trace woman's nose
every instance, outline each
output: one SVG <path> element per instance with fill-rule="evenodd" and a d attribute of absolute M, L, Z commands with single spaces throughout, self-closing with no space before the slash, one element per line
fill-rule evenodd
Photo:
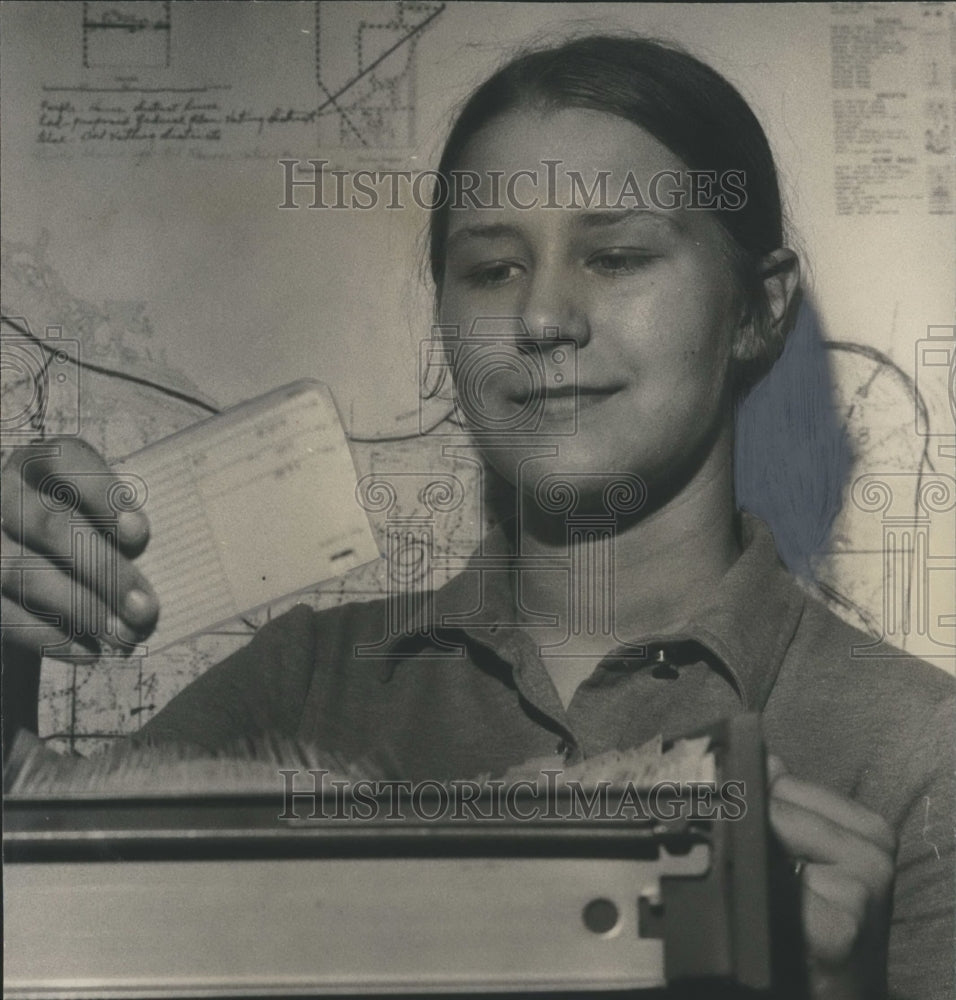
<path fill-rule="evenodd" d="M 572 340 L 579 346 L 586 344 L 591 334 L 586 303 L 585 293 L 576 277 L 569 268 L 553 266 L 537 270 L 527 288 L 527 293 L 523 308 L 522 320 L 532 338 L 556 338 Z"/>

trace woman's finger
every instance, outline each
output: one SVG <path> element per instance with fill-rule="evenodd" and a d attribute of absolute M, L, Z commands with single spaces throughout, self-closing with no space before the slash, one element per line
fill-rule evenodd
<path fill-rule="evenodd" d="M 39 616 L 28 611 L 18 602 L 4 596 L 0 599 L 0 611 L 3 621 L 4 669 L 12 669 L 6 658 L 6 654 L 12 646 L 32 656 L 55 655 L 60 658 L 97 655 L 92 648 L 70 638 L 68 631 L 51 622 L 46 616 Z"/>
<path fill-rule="evenodd" d="M 79 514 L 71 520 L 44 510 L 37 504 L 26 505 L 21 522 L 21 538 L 15 541 L 5 527 L 0 537 L 4 562 L 3 591 L 13 599 L 39 599 L 45 590 L 48 595 L 42 605 L 43 610 L 72 615 L 70 609 L 87 601 L 86 590 L 141 637 L 154 627 L 159 611 L 158 601 L 144 577 L 125 556 Z M 78 551 L 89 558 L 75 558 Z M 82 588 L 74 593 L 72 587 Z"/>
<path fill-rule="evenodd" d="M 817 1000 L 854 1000 L 882 996 L 886 973 L 889 906 L 874 907 L 867 886 L 836 866 L 811 864 L 803 870 L 803 922 L 807 953 L 807 968 L 809 979 L 809 995 Z"/>
<path fill-rule="evenodd" d="M 797 778 L 789 774 L 782 774 L 772 784 L 772 797 L 805 808 L 848 830 L 859 834 L 885 851 L 894 853 L 896 849 L 896 838 L 891 828 L 881 816 L 857 802 L 823 787 Z"/>
<path fill-rule="evenodd" d="M 30 556 L 28 569 L 17 565 L 17 559 L 9 557 L 6 549 L 16 544 L 2 539 L 2 570 L 0 574 L 0 587 L 4 596 L 33 618 L 55 629 L 58 633 L 95 648 L 101 642 L 125 652 L 148 632 L 148 628 L 131 628 L 95 593 L 64 572 L 49 560 L 41 556 Z M 67 653 L 59 636 L 53 648 L 38 649 L 43 655 L 62 656 Z"/>
<path fill-rule="evenodd" d="M 772 788 L 776 781 L 784 774 L 789 772 L 783 760 L 779 757 L 773 754 L 767 753 L 767 776 L 768 788 Z"/>
<path fill-rule="evenodd" d="M 856 830 L 846 827 L 824 815 L 788 801 L 771 796 L 770 819 L 772 827 L 788 855 L 811 862 L 840 866 L 846 873 L 863 882 L 874 896 L 880 897 L 887 892 L 892 884 L 894 869 L 893 856 L 880 844 L 875 843 Z"/>
<path fill-rule="evenodd" d="M 776 801 L 783 801 L 815 813 L 846 830 L 857 833 L 889 853 L 896 853 L 896 838 L 894 832 L 880 815 L 851 799 L 818 785 L 804 781 L 784 772 L 771 782 L 771 796 Z"/>
<path fill-rule="evenodd" d="M 837 965 L 848 960 L 865 927 L 869 898 L 867 886 L 833 865 L 809 864 L 802 870 L 804 930 L 811 957 L 826 964 Z"/>
<path fill-rule="evenodd" d="M 44 534 L 36 530 L 44 512 L 68 518 L 72 514 L 82 514 L 96 521 L 103 520 L 115 524 L 118 548 L 131 557 L 142 551 L 149 538 L 148 520 L 141 510 L 124 510 L 125 501 L 130 499 L 128 481 L 114 473 L 96 451 L 80 439 L 56 439 L 51 441 L 14 450 L 4 468 L 4 495 L 0 512 L 7 533 L 26 542 L 36 550 L 50 553 L 54 551 L 44 546 Z M 142 492 L 142 488 L 133 488 L 134 493 Z"/>

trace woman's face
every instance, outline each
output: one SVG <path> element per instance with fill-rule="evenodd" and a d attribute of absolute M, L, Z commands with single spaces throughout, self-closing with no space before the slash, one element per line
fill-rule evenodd
<path fill-rule="evenodd" d="M 635 199 L 622 199 L 623 208 L 612 207 L 630 172 L 646 198 L 654 174 L 687 169 L 673 153 L 642 129 L 622 119 L 589 109 L 514 111 L 494 121 L 471 139 L 457 168 L 480 176 L 474 204 L 450 211 L 445 274 L 439 309 L 441 323 L 459 332 L 447 341 L 456 353 L 455 383 L 460 406 L 477 428 L 487 459 L 514 484 L 517 460 L 552 446 L 544 471 L 594 474 L 627 472 L 641 477 L 653 494 L 688 481 L 719 448 L 728 454 L 732 443 L 731 371 L 735 338 L 742 312 L 731 271 L 726 236 L 709 211 L 657 208 L 629 210 Z M 608 198 L 588 205 L 581 184 L 589 191 L 605 170 Z M 528 179 L 511 185 L 515 198 L 507 198 L 508 179 L 523 170 L 537 172 L 537 192 Z M 552 203 L 579 207 L 548 208 L 544 180 L 549 169 L 555 179 Z M 576 199 L 572 199 L 572 175 L 578 174 Z M 536 192 L 541 205 L 524 209 Z M 546 338 L 556 337 L 568 345 L 549 345 Z"/>

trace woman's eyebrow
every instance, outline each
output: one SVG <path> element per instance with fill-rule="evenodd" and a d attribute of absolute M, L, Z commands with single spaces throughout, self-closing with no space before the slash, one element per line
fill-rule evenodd
<path fill-rule="evenodd" d="M 505 223 L 484 223 L 460 228 L 449 234 L 446 247 L 450 248 L 458 242 L 468 239 L 518 238 L 520 234 L 516 226 Z"/>
<path fill-rule="evenodd" d="M 677 213 L 673 212 L 666 214 L 643 208 L 631 208 L 581 212 L 577 219 L 578 223 L 584 228 L 593 229 L 616 225 L 626 222 L 640 221 L 663 226 L 679 232 L 682 228 L 677 218 L 671 218 Z"/>
<path fill-rule="evenodd" d="M 588 211 L 571 210 L 575 218 L 575 224 L 587 229 L 596 229 L 635 221 L 646 222 L 653 226 L 662 226 L 675 233 L 684 231 L 677 218 L 671 218 L 676 212 L 665 213 L 641 208 L 630 208 Z M 446 245 L 449 250 L 459 243 L 470 239 L 489 240 L 505 238 L 520 239 L 522 235 L 520 228 L 513 224 L 501 222 L 476 223 L 457 229 L 449 234 Z"/>

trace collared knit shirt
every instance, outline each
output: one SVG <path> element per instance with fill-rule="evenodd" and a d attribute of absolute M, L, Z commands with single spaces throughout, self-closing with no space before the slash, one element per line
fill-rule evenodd
<path fill-rule="evenodd" d="M 890 996 L 914 1000 L 950 1000 L 953 995 L 953 751 L 954 683 L 946 673 L 894 650 L 851 627 L 802 590 L 779 563 L 770 533 L 761 523 L 746 518 L 743 552 L 690 623 L 669 634 L 614 637 L 617 647 L 598 664 L 564 708 L 542 661 L 535 633 L 516 611 L 517 576 L 491 542 L 463 573 L 408 611 L 385 599 L 317 612 L 302 604 L 260 629 L 249 645 L 203 675 L 144 726 L 141 739 L 182 742 L 214 750 L 236 739 L 272 732 L 306 741 L 343 757 L 384 759 L 401 778 L 469 778 L 481 773 L 499 773 L 530 758 L 553 755 L 556 763 L 639 745 L 658 734 L 678 736 L 740 711 L 759 711 L 766 745 L 798 777 L 858 801 L 884 817 L 899 837 L 890 946 Z"/>

